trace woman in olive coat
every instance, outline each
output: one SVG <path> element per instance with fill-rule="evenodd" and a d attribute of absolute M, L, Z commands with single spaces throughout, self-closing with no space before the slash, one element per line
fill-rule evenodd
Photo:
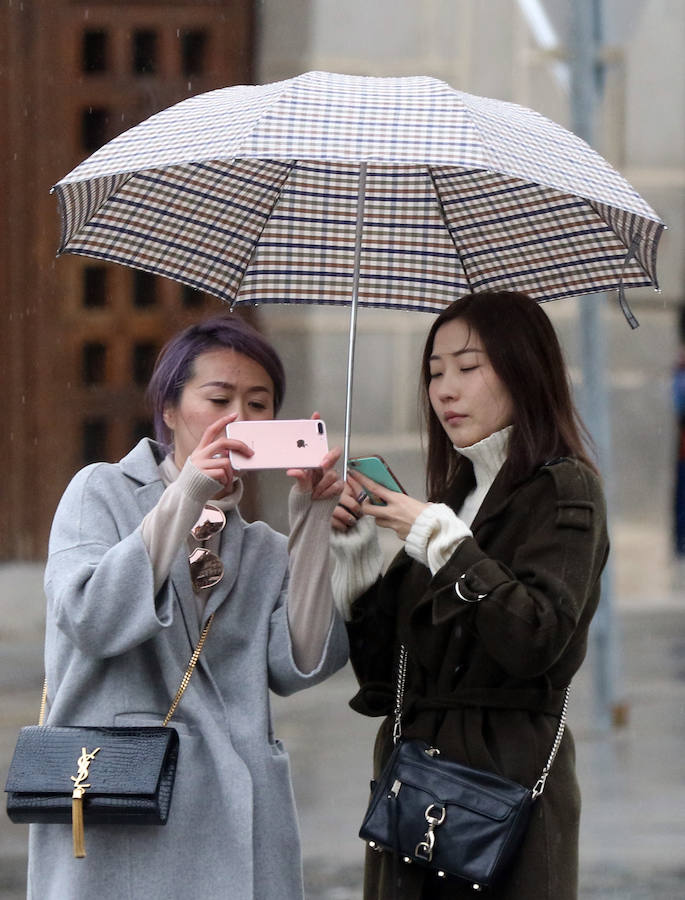
<path fill-rule="evenodd" d="M 408 662 L 402 720 L 403 737 L 427 740 L 449 759 L 500 774 L 532 788 L 540 776 L 554 743 L 566 688 L 585 657 L 589 624 L 599 601 L 600 577 L 608 551 L 605 505 L 597 472 L 586 455 L 558 340 L 544 312 L 525 294 L 500 292 L 468 295 L 455 302 L 438 317 L 429 333 L 422 361 L 428 432 L 427 503 L 386 489 L 357 474 L 351 475 L 334 517 L 335 596 L 347 619 L 351 658 L 361 688 L 350 705 L 364 715 L 385 717 L 377 736 L 374 758 L 376 779 L 392 750 L 397 656 L 400 644 L 407 647 Z M 579 796 L 572 734 L 567 728 L 542 796 L 534 804 L 531 822 L 515 862 L 489 895 L 498 900 L 574 900 L 577 895 Z M 442 879 L 414 864 L 394 864 L 390 853 L 367 850 L 364 900 L 386 898 L 450 900 L 475 896 L 466 883 Z M 375 525 L 392 528 L 406 543 L 383 577 L 378 577 L 381 561 Z M 386 505 L 371 504 L 369 494 Z"/>

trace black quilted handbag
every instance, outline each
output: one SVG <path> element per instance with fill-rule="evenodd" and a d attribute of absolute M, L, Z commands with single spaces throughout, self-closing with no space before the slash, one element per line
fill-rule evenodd
<path fill-rule="evenodd" d="M 161 726 L 141 727 L 30 726 L 21 729 L 9 770 L 6 785 L 8 817 L 15 823 L 72 823 L 74 856 L 85 857 L 84 825 L 91 824 L 163 825 L 168 821 L 179 750 L 178 732 L 168 724 L 189 682 L 213 619 L 211 615 L 204 628 L 168 713 Z M 46 689 L 44 685 L 40 722 L 44 716 Z"/>
<path fill-rule="evenodd" d="M 569 692 L 567 687 L 558 730 L 549 759 L 538 781 L 532 789 L 496 774 L 468 767 L 440 757 L 439 751 L 420 740 L 401 740 L 401 714 L 406 672 L 406 648 L 402 645 L 398 670 L 394 736 L 395 748 L 374 788 L 359 834 L 373 850 L 392 852 L 396 863 L 415 864 L 429 868 L 440 878 L 454 877 L 468 884 L 475 891 L 488 891 L 511 864 L 526 832 L 534 801 L 542 794 L 546 779 L 560 745 L 565 725 Z"/>

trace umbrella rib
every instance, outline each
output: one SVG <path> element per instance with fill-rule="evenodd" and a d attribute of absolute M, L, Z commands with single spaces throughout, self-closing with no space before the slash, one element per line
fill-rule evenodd
<path fill-rule="evenodd" d="M 231 312 L 238 301 L 238 297 L 242 283 L 253 261 L 259 243 L 265 228 L 271 218 L 271 214 L 278 203 L 282 195 L 283 189 L 297 162 L 292 159 L 287 162 L 287 167 L 283 178 L 278 188 L 269 214 L 264 216 L 261 228 L 252 245 L 252 249 L 250 254 L 243 269 L 243 276 L 238 284 L 232 301 L 230 305 Z"/>
<path fill-rule="evenodd" d="M 428 166 L 427 170 L 432 185 L 440 215 L 454 248 L 461 267 L 462 272 L 468 288 L 467 293 L 472 293 L 473 291 L 471 280 L 467 271 L 460 251 L 456 243 L 455 238 L 449 225 L 442 200 L 434 175 L 432 167 Z"/>

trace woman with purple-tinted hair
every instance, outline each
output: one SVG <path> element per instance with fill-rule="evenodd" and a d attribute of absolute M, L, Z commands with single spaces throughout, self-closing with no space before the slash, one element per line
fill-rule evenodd
<path fill-rule="evenodd" d="M 243 487 L 228 458 L 229 449 L 251 455 L 248 446 L 226 436 L 226 425 L 236 420 L 272 419 L 282 403 L 285 379 L 279 356 L 261 335 L 234 315 L 223 315 L 193 326 L 174 337 L 159 356 L 149 387 L 157 440 L 144 439 L 117 464 L 96 463 L 80 471 L 68 486 L 54 517 L 46 573 L 47 616 L 46 631 L 47 725 L 144 726 L 162 724 L 204 625 L 213 616 L 205 647 L 171 723 L 180 736 L 180 752 L 169 819 L 165 827 L 86 825 L 87 858 L 73 858 L 71 825 L 31 825 L 28 883 L 28 897 L 39 899 L 201 896 L 237 900 L 289 900 L 303 896 L 299 840 L 287 751 L 273 733 L 268 693 L 286 695 L 322 681 L 347 661 L 347 632 L 333 604 L 328 564 L 328 523 L 343 486 L 334 468 L 340 450 L 329 451 L 318 470 L 290 470 L 294 483 L 289 499 L 290 540 L 260 521 L 248 525 L 238 512 Z"/>

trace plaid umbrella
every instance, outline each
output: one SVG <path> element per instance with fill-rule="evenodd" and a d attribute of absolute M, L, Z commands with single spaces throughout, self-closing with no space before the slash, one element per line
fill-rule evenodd
<path fill-rule="evenodd" d="M 656 250 L 664 224 L 620 174 L 578 137 L 527 107 L 463 93 L 429 77 L 379 78 L 312 72 L 274 84 L 225 88 L 191 98 L 165 110 L 110 141 L 56 184 L 63 225 L 60 249 L 129 265 L 182 282 L 230 302 L 352 304 L 352 335 L 357 305 L 438 311 L 465 292 L 492 289 L 521 289 L 540 301 L 618 288 L 656 285 Z M 353 345 L 351 341 L 346 432 L 348 436 Z"/>

